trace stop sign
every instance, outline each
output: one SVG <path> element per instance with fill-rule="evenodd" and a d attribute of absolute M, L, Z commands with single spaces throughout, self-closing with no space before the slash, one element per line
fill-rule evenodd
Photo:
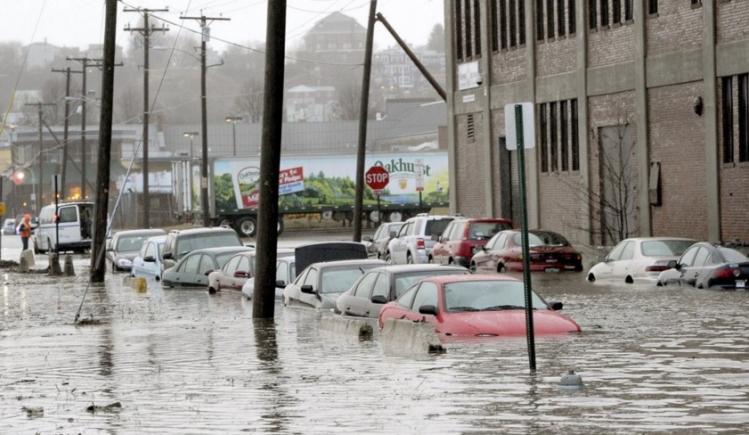
<path fill-rule="evenodd" d="M 387 170 L 382 166 L 371 166 L 367 171 L 365 175 L 365 181 L 368 186 L 373 190 L 378 191 L 382 190 L 388 185 L 389 181 L 389 174 Z"/>

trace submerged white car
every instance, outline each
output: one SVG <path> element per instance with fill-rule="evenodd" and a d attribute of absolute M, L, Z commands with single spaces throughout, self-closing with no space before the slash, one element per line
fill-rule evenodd
<path fill-rule="evenodd" d="M 609 280 L 621 281 L 626 283 L 643 282 L 656 283 L 660 273 L 669 268 L 669 262 L 678 259 L 696 240 L 681 238 L 652 237 L 650 238 L 632 238 L 623 240 L 612 249 L 603 261 L 592 267 L 586 275 L 588 281 Z"/>

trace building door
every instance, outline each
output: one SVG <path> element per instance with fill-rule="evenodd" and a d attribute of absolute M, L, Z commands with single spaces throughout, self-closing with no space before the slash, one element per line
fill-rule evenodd
<path fill-rule="evenodd" d="M 599 158 L 600 196 L 597 201 L 593 200 L 599 208 L 601 243 L 605 245 L 614 245 L 620 241 L 638 234 L 638 209 L 637 204 L 638 174 L 635 142 L 636 138 L 636 128 L 631 124 L 599 127 Z"/>

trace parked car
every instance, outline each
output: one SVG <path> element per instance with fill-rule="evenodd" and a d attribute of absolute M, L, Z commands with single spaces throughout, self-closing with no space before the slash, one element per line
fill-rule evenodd
<path fill-rule="evenodd" d="M 248 280 L 253 278 L 255 274 L 255 265 L 257 252 L 253 250 L 251 251 L 241 252 L 233 256 L 223 267 L 212 272 L 208 278 L 208 289 L 211 294 L 224 289 L 233 289 L 240 290 Z M 277 253 L 277 257 L 284 256 L 294 256 L 294 251 L 290 249 L 280 249 Z"/>
<path fill-rule="evenodd" d="M 453 221 L 454 217 L 450 216 L 442 216 L 422 214 L 406 220 L 395 238 L 388 243 L 388 249 L 385 256 L 385 261 L 392 264 L 421 264 L 428 263 L 434 243 L 431 236 L 442 234 L 449 223 Z"/>
<path fill-rule="evenodd" d="M 447 275 L 457 275 L 470 273 L 466 268 L 452 265 L 448 266 L 428 265 L 400 265 L 375 268 L 367 272 L 353 284 L 351 288 L 342 294 L 337 300 L 336 304 L 339 312 L 346 315 L 376 318 L 383 305 L 399 297 L 416 282 L 427 277 Z"/>
<path fill-rule="evenodd" d="M 153 278 L 158 282 L 161 278 L 162 269 L 161 264 L 161 254 L 164 243 L 166 239 L 166 235 L 149 237 L 144 243 L 138 255 L 133 259 L 132 263 L 131 276 L 136 277 Z"/>
<path fill-rule="evenodd" d="M 539 272 L 582 271 L 582 255 L 576 251 L 564 237 L 554 232 L 543 230 L 530 230 L 528 235 L 529 239 L 530 268 L 532 272 Z M 518 230 L 506 230 L 498 233 L 483 246 L 478 251 L 471 260 L 470 269 L 479 273 L 518 271 L 523 271 L 522 250 L 522 233 Z"/>
<path fill-rule="evenodd" d="M 59 216 L 59 251 L 73 251 L 82 252 L 91 248 L 93 214 L 94 202 L 65 202 L 58 204 Z M 38 226 L 35 230 L 34 243 L 35 252 L 40 253 L 56 250 L 58 224 L 56 223 L 55 204 L 42 207 L 38 217 Z"/>
<path fill-rule="evenodd" d="M 174 266 L 182 257 L 196 249 L 201 249 L 219 247 L 244 247 L 236 232 L 229 228 L 218 227 L 210 228 L 204 228 L 206 227 L 181 230 L 173 230 L 168 233 L 163 247 L 162 260 L 164 269 Z"/>
<path fill-rule="evenodd" d="M 385 305 L 380 312 L 378 322 L 381 330 L 387 320 L 407 319 L 416 322 L 426 321 L 433 324 L 441 339 L 448 339 L 452 337 L 488 337 L 525 335 L 526 329 L 524 290 L 522 281 L 506 275 L 451 275 L 424 279 L 412 287 L 398 299 Z M 535 291 L 532 295 L 534 335 L 562 334 L 580 332 L 580 326 L 570 318 L 558 313 L 562 306 L 560 302 L 547 304 Z"/>
<path fill-rule="evenodd" d="M 693 245 L 688 249 L 684 253 L 678 260 L 672 261 L 668 264 L 669 268 L 659 274 L 657 285 L 689 285 L 700 288 L 743 289 L 747 288 L 747 280 L 749 280 L 749 258 L 737 250 L 711 243 L 701 242 Z"/>
<path fill-rule="evenodd" d="M 208 284 L 208 275 L 213 271 L 219 269 L 225 265 L 232 256 L 239 252 L 251 250 L 243 246 L 224 246 L 224 247 L 201 249 L 194 250 L 182 257 L 178 263 L 174 266 L 165 270 L 162 275 L 162 287 L 167 288 L 173 288 L 177 287 L 186 288 L 207 288 Z"/>
<path fill-rule="evenodd" d="M 361 260 L 347 260 L 313 263 L 300 274 L 295 281 L 285 287 L 284 292 L 284 304 L 288 306 L 295 305 L 323 309 L 334 309 L 337 297 L 350 288 L 356 280 L 368 270 L 385 265 L 382 260 L 368 259 Z"/>
<path fill-rule="evenodd" d="M 367 247 L 368 254 L 372 257 L 380 259 L 384 259 L 386 254 L 389 241 L 396 237 L 397 234 L 403 225 L 403 222 L 387 222 L 380 225 L 372 237 L 368 239 L 369 244 Z"/>
<path fill-rule="evenodd" d="M 8 218 L 3 222 L 3 226 L 2 231 L 4 235 L 15 235 L 16 233 L 16 219 L 12 218 Z"/>
<path fill-rule="evenodd" d="M 156 236 L 165 235 L 165 231 L 161 229 L 146 229 L 142 230 L 135 230 L 119 231 L 112 236 L 111 240 L 107 242 L 106 258 L 111 265 L 113 271 L 129 271 L 132 267 L 132 262 L 143 246 L 146 239 Z"/>
<path fill-rule="evenodd" d="M 285 256 L 278 256 L 276 264 L 276 286 L 275 299 L 283 299 L 283 289 L 296 278 L 295 258 L 293 255 Z M 254 284 L 255 278 L 253 277 L 247 279 L 242 287 L 242 294 L 248 299 L 252 299 L 254 296 Z"/>
<path fill-rule="evenodd" d="M 442 234 L 432 236 L 438 242 L 433 246 L 430 261 L 439 264 L 457 264 L 462 266 L 469 267 L 471 259 L 475 253 L 491 239 L 498 232 L 512 228 L 512 224 L 509 220 L 497 218 L 486 218 L 482 219 L 468 218 L 457 218 L 450 223 Z"/>
<path fill-rule="evenodd" d="M 651 238 L 632 238 L 623 240 L 612 249 L 603 261 L 593 266 L 587 274 L 587 279 L 592 282 L 598 280 L 607 279 L 619 280 L 629 283 L 640 281 L 656 283 L 659 275 L 663 271 L 668 269 L 670 262 L 678 259 L 696 240 L 680 238 L 649 237 Z"/>

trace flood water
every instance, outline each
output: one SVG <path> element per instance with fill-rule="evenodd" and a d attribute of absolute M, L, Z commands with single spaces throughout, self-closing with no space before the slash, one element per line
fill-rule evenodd
<path fill-rule="evenodd" d="M 74 327 L 73 320 L 84 286 L 82 258 L 76 264 L 80 277 L 70 278 L 6 274 L 0 294 L 0 433 L 221 433 L 254 432 L 301 433 L 413 433 L 530 432 L 583 433 L 665 431 L 691 432 L 744 431 L 749 423 L 749 340 L 747 332 L 749 293 L 623 285 L 589 285 L 580 274 L 534 275 L 536 289 L 549 301 L 563 301 L 566 312 L 582 326 L 582 335 L 537 339 L 538 372 L 529 375 L 525 338 L 450 344 L 445 355 L 386 355 L 378 335 L 367 341 L 319 330 L 320 313 L 277 306 L 275 322 L 252 322 L 251 303 L 232 291 L 209 297 L 206 291 L 163 290 L 153 284 L 145 294 L 121 285 L 122 275 L 109 276 L 106 288 L 91 288 L 82 317 L 93 316 L 94 324 Z M 568 391 L 559 387 L 559 377 L 570 368 L 583 375 L 584 389 Z M 104 406 L 118 401 L 122 406 L 89 412 L 89 405 Z"/>

